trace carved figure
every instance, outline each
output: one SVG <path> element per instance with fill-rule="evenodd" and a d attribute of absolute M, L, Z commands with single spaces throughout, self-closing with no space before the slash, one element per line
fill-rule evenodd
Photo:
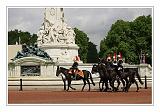
<path fill-rule="evenodd" d="M 38 35 L 38 37 L 37 41 L 38 45 L 48 44 L 52 45 L 56 44 L 54 45 L 61 44 L 75 44 L 75 35 L 74 30 L 65 23 L 64 20 L 63 10 L 58 8 L 57 9 L 53 8 L 47 8 L 45 11 L 45 17 L 44 22 L 41 27 L 37 35 Z M 59 19 L 60 18 L 62 19 Z"/>

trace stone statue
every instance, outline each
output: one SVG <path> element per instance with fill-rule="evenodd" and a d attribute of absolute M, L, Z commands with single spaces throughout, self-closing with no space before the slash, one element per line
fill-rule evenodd
<path fill-rule="evenodd" d="M 17 52 L 17 55 L 12 59 L 13 61 L 17 59 L 23 58 L 24 57 L 37 56 L 48 60 L 52 60 L 52 59 L 46 52 L 39 48 L 38 47 L 36 43 L 33 47 L 32 45 L 28 46 L 25 44 L 23 45 L 22 46 L 22 50 Z"/>
<path fill-rule="evenodd" d="M 38 37 L 37 42 L 39 45 L 44 44 L 46 44 L 48 41 L 48 37 L 47 39 L 48 33 L 47 28 L 45 31 L 44 24 L 42 24 L 42 26 L 40 28 L 39 32 L 37 34 Z"/>
<path fill-rule="evenodd" d="M 36 45 L 35 43 L 33 50 L 34 48 L 34 55 L 38 56 L 43 58 L 52 60 L 52 59 L 46 52 L 39 48 L 38 47 L 37 43 Z"/>
<path fill-rule="evenodd" d="M 52 58 L 52 60 L 56 62 L 57 60 L 60 62 L 67 63 L 71 63 L 73 62 L 73 58 L 78 55 L 78 51 L 79 47 L 78 46 L 75 42 L 75 36 L 76 36 L 74 31 L 73 28 L 69 27 L 64 20 L 64 17 L 63 8 L 45 8 L 44 19 L 43 23 L 37 34 L 38 36 L 37 43 L 39 48 L 41 48 L 45 50 Z M 38 50 L 38 54 L 35 55 L 47 57 L 43 52 L 42 52 Z"/>
<path fill-rule="evenodd" d="M 46 44 L 50 45 L 71 44 L 75 44 L 75 34 L 73 29 L 67 25 L 64 21 L 64 16 L 63 9 L 61 8 L 46 8 L 45 11 L 45 15 L 44 22 L 41 27 L 37 34 L 38 36 L 37 42 L 39 46 Z"/>
<path fill-rule="evenodd" d="M 75 44 L 75 37 L 76 35 L 74 31 L 71 27 L 67 27 L 68 32 L 67 33 L 66 35 L 68 39 L 67 43 L 70 44 Z"/>

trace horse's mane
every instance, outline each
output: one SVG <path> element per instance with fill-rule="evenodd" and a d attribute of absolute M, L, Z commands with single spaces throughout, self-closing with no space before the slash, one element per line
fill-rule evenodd
<path fill-rule="evenodd" d="M 65 67 L 60 67 L 60 69 L 67 70 L 69 69 L 63 68 Z"/>

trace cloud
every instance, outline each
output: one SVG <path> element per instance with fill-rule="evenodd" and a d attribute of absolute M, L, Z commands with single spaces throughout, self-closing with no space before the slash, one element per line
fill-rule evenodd
<path fill-rule="evenodd" d="M 31 33 L 37 33 L 39 28 L 40 28 L 41 24 L 42 24 L 43 20 L 44 9 L 38 8 L 9 8 L 8 11 L 8 29 L 11 30 L 18 29 L 24 31 L 29 31 Z"/>
<path fill-rule="evenodd" d="M 132 21 L 139 16 L 146 15 L 151 15 L 151 8 L 100 8 L 94 9 L 96 8 L 83 9 L 79 8 L 81 9 L 66 9 L 65 12 L 66 17 L 68 21 L 68 23 L 72 25 L 72 27 L 76 27 L 82 30 L 87 33 L 91 41 L 95 43 L 98 47 L 99 48 L 100 41 L 105 38 L 105 36 L 110 29 L 111 25 L 117 21 L 117 20 L 122 19 L 126 21 Z"/>
<path fill-rule="evenodd" d="M 72 27 L 76 27 L 86 33 L 90 39 L 94 44 L 98 45 L 98 49 L 99 49 L 99 45 L 101 40 L 105 38 L 105 36 L 110 29 L 111 25 L 120 19 L 127 21 L 132 21 L 139 16 L 146 15 L 152 15 L 152 9 L 150 8 L 64 8 L 64 11 L 65 19 L 68 25 Z M 9 22 L 8 26 L 9 30 L 14 29 L 19 29 L 31 32 L 32 33 L 37 33 L 37 32 L 41 25 L 43 21 L 44 15 L 44 9 L 38 8 L 9 8 L 8 19 Z"/>

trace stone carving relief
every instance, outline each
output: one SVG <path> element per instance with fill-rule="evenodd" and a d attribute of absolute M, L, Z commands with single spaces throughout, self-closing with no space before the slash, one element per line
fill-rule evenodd
<path fill-rule="evenodd" d="M 75 34 L 73 29 L 66 24 L 63 20 L 63 16 L 62 14 L 62 17 L 57 17 L 59 18 L 62 18 L 62 19 L 59 19 L 55 20 L 55 22 L 52 21 L 51 18 L 47 19 L 47 16 L 44 20 L 44 22 L 39 30 L 37 34 L 38 36 L 38 37 L 37 41 L 38 45 L 48 44 L 52 45 L 63 44 L 75 44 Z M 62 12 L 57 12 L 60 11 L 64 11 L 62 10 L 56 10 L 51 8 L 49 11 L 49 9 L 44 13 L 52 15 L 48 17 L 54 16 L 56 17 L 53 18 L 57 18 L 56 15 L 57 16 L 61 15 L 56 13 L 64 13 Z"/>

